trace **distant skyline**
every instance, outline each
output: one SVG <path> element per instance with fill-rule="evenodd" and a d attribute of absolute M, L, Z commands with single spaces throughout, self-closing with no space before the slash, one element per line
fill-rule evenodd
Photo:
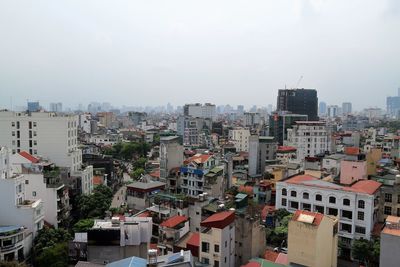
<path fill-rule="evenodd" d="M 319 101 L 339 105 L 345 102 L 352 102 L 354 111 L 369 107 L 379 107 L 385 109 L 386 96 L 396 96 L 400 83 L 400 0 L 274 0 L 257 0 L 251 1 L 235 0 L 203 1 L 171 0 L 125 1 L 85 0 L 35 1 L 5 0 L 0 2 L 0 108 L 10 108 L 11 96 L 14 107 L 26 105 L 26 100 L 39 100 L 42 106 L 48 108 L 50 102 L 62 102 L 65 107 L 76 107 L 80 103 L 85 106 L 92 101 L 108 102 L 115 106 L 160 106 L 169 103 L 175 106 L 187 103 L 210 102 L 219 105 L 229 104 L 234 107 L 242 103 L 245 107 L 275 105 L 278 89 L 296 87 L 299 78 L 303 76 L 298 88 L 317 88 Z"/>

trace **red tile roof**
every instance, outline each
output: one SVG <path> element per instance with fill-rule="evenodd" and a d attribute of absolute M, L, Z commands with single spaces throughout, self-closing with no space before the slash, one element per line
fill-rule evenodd
<path fill-rule="evenodd" d="M 288 255 L 284 253 L 279 253 L 278 257 L 276 258 L 275 263 L 286 265 L 289 263 L 288 260 Z"/>
<path fill-rule="evenodd" d="M 373 180 L 361 180 L 357 182 L 350 187 L 344 187 L 343 189 L 347 191 L 359 192 L 360 193 L 373 194 L 379 189 L 382 184 Z"/>
<path fill-rule="evenodd" d="M 268 260 L 269 261 L 275 262 L 276 258 L 278 257 L 279 253 L 271 250 L 266 250 L 264 255 L 264 259 Z"/>
<path fill-rule="evenodd" d="M 173 228 L 182 223 L 187 221 L 189 219 L 185 216 L 181 216 L 177 215 L 177 216 L 170 217 L 170 218 L 160 224 L 160 226 L 164 227 Z"/>
<path fill-rule="evenodd" d="M 189 245 L 199 247 L 200 245 L 200 233 L 196 232 L 195 233 L 194 232 L 188 241 L 187 240 L 187 245 Z"/>
<path fill-rule="evenodd" d="M 360 153 L 360 149 L 357 147 L 346 147 L 345 150 L 345 154 L 348 155 L 359 155 Z"/>
<path fill-rule="evenodd" d="M 206 154 L 197 154 L 191 157 L 186 161 L 190 162 L 194 162 L 198 164 L 207 162 L 212 155 Z"/>
<path fill-rule="evenodd" d="M 277 152 L 294 152 L 298 149 L 296 147 L 290 146 L 278 146 Z"/>
<path fill-rule="evenodd" d="M 299 175 L 295 176 L 286 181 L 287 183 L 296 184 L 301 183 L 306 181 L 319 180 L 315 177 L 310 175 Z"/>
<path fill-rule="evenodd" d="M 33 163 L 38 163 L 39 161 L 39 159 L 38 159 L 27 152 L 26 151 L 23 151 L 19 152 L 19 154 L 20 155 L 28 160 Z"/>
<path fill-rule="evenodd" d="M 235 217 L 235 213 L 232 211 L 221 211 L 223 212 L 216 213 L 207 218 L 203 221 L 201 222 L 201 226 L 207 227 L 211 227 L 215 228 L 222 229 L 234 222 Z"/>
<path fill-rule="evenodd" d="M 304 215 L 313 216 L 314 218 L 313 222 L 312 223 L 313 225 L 318 226 L 321 222 L 324 216 L 323 214 L 319 213 L 312 212 L 304 210 L 297 210 L 293 216 L 292 219 L 294 221 L 298 221 L 299 217 L 303 214 Z"/>

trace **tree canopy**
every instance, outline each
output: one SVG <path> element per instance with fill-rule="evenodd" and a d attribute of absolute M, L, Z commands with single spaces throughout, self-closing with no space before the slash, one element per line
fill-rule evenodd
<path fill-rule="evenodd" d="M 352 252 L 353 258 L 358 260 L 363 263 L 366 263 L 368 267 L 369 266 L 378 266 L 379 264 L 380 247 L 380 243 L 379 239 L 368 240 L 361 238 L 362 239 L 357 239 L 353 241 L 352 248 Z"/>
<path fill-rule="evenodd" d="M 92 218 L 96 218 L 103 217 L 105 213 L 109 209 L 112 202 L 113 195 L 112 190 L 108 187 L 104 185 L 98 185 L 93 191 L 92 195 L 85 195 L 79 196 L 78 200 L 79 218 L 83 219 Z"/>
<path fill-rule="evenodd" d="M 86 232 L 94 225 L 94 219 L 82 219 L 76 223 L 73 227 L 73 230 L 75 233 Z"/>
<path fill-rule="evenodd" d="M 139 141 L 141 142 L 126 142 L 122 143 L 122 142 L 116 144 L 111 147 L 113 148 L 109 148 L 104 151 L 104 154 L 113 156 L 115 158 L 126 160 L 131 160 L 135 158 L 146 157 L 150 149 L 150 145 L 143 141 Z"/>

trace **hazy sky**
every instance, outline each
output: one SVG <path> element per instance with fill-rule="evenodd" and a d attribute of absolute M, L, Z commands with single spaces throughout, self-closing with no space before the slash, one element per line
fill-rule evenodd
<path fill-rule="evenodd" d="M 104 1 L 98 0 L 47 0 L 39 1 L 0 0 L 0 107 L 10 107 L 10 97 L 14 106 L 25 105 L 26 99 L 39 100 L 46 108 L 48 103 L 60 101 L 69 106 L 86 105 L 89 101 L 109 102 L 115 105 L 161 105 L 170 102 L 175 105 L 181 105 L 187 102 L 212 102 L 217 104 L 276 105 L 277 88 L 296 86 L 300 76 L 304 76 L 299 87 L 318 89 L 319 99 L 331 104 L 340 104 L 345 101 L 351 101 L 356 109 L 374 106 L 385 107 L 385 96 L 396 95 L 400 82 L 400 0 L 259 0 L 203 0 L 199 1 L 181 0 Z"/>

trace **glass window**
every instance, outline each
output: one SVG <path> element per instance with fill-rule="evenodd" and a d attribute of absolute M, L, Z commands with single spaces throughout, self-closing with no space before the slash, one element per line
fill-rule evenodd
<path fill-rule="evenodd" d="M 358 203 L 358 208 L 363 209 L 365 208 L 365 201 L 363 200 L 359 200 Z"/>
<path fill-rule="evenodd" d="M 214 246 L 214 252 L 219 252 L 219 246 L 220 245 L 216 244 Z"/>
<path fill-rule="evenodd" d="M 330 196 L 329 199 L 329 203 L 335 204 L 336 202 L 336 198 L 332 196 Z"/>
<path fill-rule="evenodd" d="M 282 195 L 285 196 L 287 195 L 287 191 L 284 187 L 282 190 Z"/>
<path fill-rule="evenodd" d="M 209 243 L 207 242 L 202 242 L 202 252 L 204 252 L 208 253 L 209 251 Z"/>
<path fill-rule="evenodd" d="M 392 194 L 386 193 L 385 194 L 385 202 L 392 202 Z"/>
<path fill-rule="evenodd" d="M 297 192 L 293 190 L 291 192 L 291 197 L 297 197 Z"/>
<path fill-rule="evenodd" d="M 389 206 L 385 206 L 384 209 L 384 214 L 387 215 L 391 215 L 392 213 L 392 208 Z"/>
<path fill-rule="evenodd" d="M 282 206 L 286 207 L 287 206 L 287 202 L 286 198 L 282 198 L 281 203 Z"/>
<path fill-rule="evenodd" d="M 366 232 L 366 231 L 365 227 L 357 226 L 355 228 L 355 232 L 361 234 L 365 234 Z"/>
<path fill-rule="evenodd" d="M 322 195 L 318 194 L 317 194 L 315 198 L 317 202 L 318 201 L 322 201 Z"/>
<path fill-rule="evenodd" d="M 357 215 L 357 219 L 363 221 L 364 219 L 364 212 L 358 211 Z"/>
<path fill-rule="evenodd" d="M 305 192 L 303 194 L 303 199 L 309 199 L 309 193 Z"/>
<path fill-rule="evenodd" d="M 343 200 L 343 205 L 348 206 L 350 206 L 350 200 L 346 198 L 344 199 Z"/>

